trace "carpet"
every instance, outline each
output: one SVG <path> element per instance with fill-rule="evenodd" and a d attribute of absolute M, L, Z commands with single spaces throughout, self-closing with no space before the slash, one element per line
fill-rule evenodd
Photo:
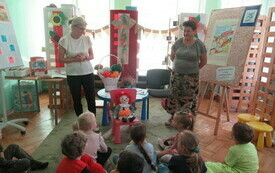
<path fill-rule="evenodd" d="M 49 162 L 49 166 L 46 170 L 32 171 L 33 172 L 50 173 L 54 173 L 59 163 L 63 156 L 61 152 L 61 141 L 66 134 L 72 132 L 72 124 L 76 119 L 73 110 L 70 110 L 61 120 L 59 123 L 36 150 L 32 156 L 40 161 L 45 161 Z M 169 137 L 176 134 L 176 130 L 172 128 L 165 127 L 164 123 L 170 115 L 161 107 L 161 99 L 155 98 L 150 98 L 150 120 L 141 121 L 147 126 L 147 141 L 153 144 L 156 150 L 160 150 L 157 144 L 157 138 L 164 138 Z M 110 133 L 111 125 L 108 126 L 100 126 L 100 131 L 103 135 L 105 139 L 106 144 L 111 147 L 113 151 L 112 156 L 115 153 L 120 153 L 130 141 L 130 137 L 129 133 L 128 128 L 122 128 L 122 144 L 114 144 L 112 141 L 113 137 Z M 101 125 L 101 121 L 102 109 L 97 109 L 97 121 L 99 125 Z M 137 110 L 135 114 L 140 119 L 141 102 L 137 102 L 136 105 Z M 112 155 L 108 161 L 109 165 L 106 169 L 111 169 L 112 165 L 111 164 Z"/>

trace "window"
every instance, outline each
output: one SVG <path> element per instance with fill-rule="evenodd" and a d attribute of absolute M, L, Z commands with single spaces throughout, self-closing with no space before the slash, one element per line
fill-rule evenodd
<path fill-rule="evenodd" d="M 234 7 L 247 6 L 261 4 L 261 0 L 221 0 L 221 8 L 230 8 Z"/>
<path fill-rule="evenodd" d="M 181 13 L 197 13 L 199 12 L 204 13 L 205 5 L 205 0 L 193 0 L 191 4 L 189 0 L 161 0 L 163 1 L 155 0 L 132 0 L 132 5 L 137 7 L 138 13 L 138 23 L 143 27 L 156 30 L 168 30 L 170 25 L 174 19 L 177 20 L 177 15 Z M 139 51 L 138 55 L 139 61 L 139 74 L 146 74 L 148 69 L 157 68 L 166 68 L 166 65 L 163 65 L 163 62 L 168 53 L 170 53 L 170 48 L 168 48 L 168 43 L 166 40 L 166 36 L 159 34 L 142 34 L 139 43 Z M 172 18 L 171 22 L 168 21 Z"/>
<path fill-rule="evenodd" d="M 80 13 L 81 15 L 85 15 L 85 18 L 88 24 L 86 29 L 93 29 L 91 30 L 99 29 L 110 24 L 110 0 L 79 0 L 78 3 L 78 8 L 80 9 Z M 91 38 L 93 46 L 93 50 L 95 59 L 91 61 L 93 65 L 94 66 L 99 63 L 102 58 L 103 57 L 109 54 L 110 54 L 110 36 L 108 32 L 107 33 L 102 30 L 101 29 L 101 33 L 95 34 L 95 37 L 91 36 Z"/>

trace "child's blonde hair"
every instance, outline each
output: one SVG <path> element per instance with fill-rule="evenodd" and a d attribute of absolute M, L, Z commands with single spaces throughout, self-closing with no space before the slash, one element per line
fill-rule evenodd
<path fill-rule="evenodd" d="M 174 116 L 174 120 L 183 125 L 183 129 L 191 130 L 192 132 L 194 125 L 195 120 L 194 116 L 186 112 L 181 111 L 177 111 L 179 112 L 176 112 Z"/>
<path fill-rule="evenodd" d="M 200 173 L 202 168 L 203 162 L 203 160 L 199 153 L 200 151 L 199 144 L 199 140 L 193 132 L 189 130 L 185 130 L 179 134 L 179 138 L 178 145 L 179 151 L 182 150 L 182 149 L 184 145 L 184 151 L 190 155 L 190 159 L 189 157 L 186 161 L 188 166 L 191 173 Z M 180 152 L 179 154 L 181 154 Z"/>
<path fill-rule="evenodd" d="M 94 130 L 96 127 L 97 126 L 96 121 L 95 115 L 91 112 L 84 112 L 86 113 L 82 113 L 78 118 L 76 122 L 74 122 L 73 126 L 73 130 L 78 130 L 85 131 Z"/>

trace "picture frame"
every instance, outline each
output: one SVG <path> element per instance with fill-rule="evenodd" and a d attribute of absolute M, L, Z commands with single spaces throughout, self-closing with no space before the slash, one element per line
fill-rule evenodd
<path fill-rule="evenodd" d="M 256 21 L 257 21 L 261 6 L 262 5 L 258 5 L 256 6 L 250 6 L 246 7 L 242 18 L 240 26 L 254 26 L 256 25 Z"/>
<path fill-rule="evenodd" d="M 47 69 L 47 65 L 46 61 L 32 61 L 34 62 L 30 62 L 30 65 L 33 70 L 38 70 L 38 71 L 42 70 L 42 71 L 46 69 Z"/>
<path fill-rule="evenodd" d="M 31 75 L 31 76 L 35 76 L 36 74 L 36 72 L 41 72 L 41 74 L 44 73 L 42 74 L 46 74 L 47 70 L 47 61 L 41 60 L 33 60 L 35 61 L 30 61 L 29 64 Z"/>

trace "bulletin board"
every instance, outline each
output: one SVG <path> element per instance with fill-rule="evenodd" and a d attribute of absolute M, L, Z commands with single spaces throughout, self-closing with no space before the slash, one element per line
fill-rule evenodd
<path fill-rule="evenodd" d="M 256 21 L 258 17 L 260 10 L 260 5 L 253 6 L 233 8 L 213 10 L 209 19 L 206 38 L 205 43 L 207 50 L 207 56 L 208 58 L 207 63 L 200 71 L 200 79 L 203 81 L 210 82 L 222 85 L 231 86 L 238 86 L 241 78 L 251 41 L 254 32 Z"/>
<path fill-rule="evenodd" d="M 5 0 L 0 0 L 0 70 L 9 68 L 14 67 L 23 66 L 23 64 L 20 52 L 16 38 L 15 33 L 13 26 L 12 21 L 9 15 L 6 2 Z"/>

